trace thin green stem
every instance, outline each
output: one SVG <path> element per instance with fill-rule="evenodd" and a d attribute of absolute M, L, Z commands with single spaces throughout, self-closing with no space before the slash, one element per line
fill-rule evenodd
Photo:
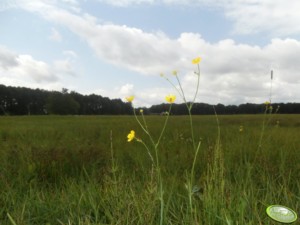
<path fill-rule="evenodd" d="M 133 108 L 135 118 L 138 123 L 142 129 L 148 136 L 152 144 L 155 146 L 155 143 L 149 131 L 146 123 L 144 119 L 145 118 L 143 118 L 145 125 L 144 127 L 143 125 L 138 118 L 135 111 L 135 108 Z"/>
<path fill-rule="evenodd" d="M 166 127 L 168 121 L 172 106 L 172 104 L 170 104 L 170 105 L 167 116 L 165 120 L 163 128 L 158 139 L 157 143 L 155 144 L 155 148 L 157 148 L 160 143 L 160 141 L 162 137 Z"/>
<path fill-rule="evenodd" d="M 195 150 L 196 148 L 194 134 L 193 123 L 191 111 L 193 103 L 188 104 L 187 100 L 186 100 L 182 86 L 180 81 L 177 75 L 176 74 L 176 78 L 181 91 L 182 95 L 181 95 L 186 106 L 188 110 L 190 124 L 191 132 L 191 136 L 193 144 L 193 149 Z M 198 84 L 197 87 L 198 89 Z M 197 90 L 196 93 L 198 92 Z"/>
<path fill-rule="evenodd" d="M 214 106 L 213 105 L 214 112 L 216 119 L 218 131 L 217 142 L 217 146 L 221 145 L 220 144 L 220 137 L 221 135 L 220 124 L 218 116 Z"/>
<path fill-rule="evenodd" d="M 188 189 L 189 195 L 189 202 L 191 215 L 193 216 L 193 203 L 192 199 L 194 182 L 194 172 L 197 158 L 201 144 L 201 141 L 199 141 L 199 142 L 196 149 L 194 157 L 191 171 L 189 184 L 188 187 L 189 191 Z"/>
<path fill-rule="evenodd" d="M 163 187 L 162 181 L 160 168 L 158 168 L 159 172 L 158 170 L 159 177 L 160 189 L 160 225 L 163 225 L 164 219 L 164 199 L 163 194 L 164 196 Z"/>
<path fill-rule="evenodd" d="M 180 90 L 182 94 L 183 95 L 181 95 L 185 103 L 187 103 L 184 93 L 181 83 L 177 75 L 176 74 L 176 78 L 179 85 Z"/>
<path fill-rule="evenodd" d="M 269 95 L 270 98 L 269 100 L 271 105 L 272 101 L 272 88 L 273 84 L 272 86 L 273 80 L 273 70 L 271 70 L 271 79 L 270 92 L 270 97 Z"/>
<path fill-rule="evenodd" d="M 194 179 L 194 171 L 197 158 L 201 144 L 201 142 L 200 140 L 197 146 L 197 147 L 193 161 L 191 172 L 191 182 L 193 185 Z"/>
<path fill-rule="evenodd" d="M 149 156 L 152 162 L 153 165 L 154 163 L 154 159 L 149 148 L 148 147 L 141 139 L 137 139 L 137 141 L 141 143 L 146 149 Z"/>
<path fill-rule="evenodd" d="M 147 127 L 144 127 L 138 118 L 136 114 L 136 110 L 137 109 L 133 108 L 134 115 L 136 120 L 144 132 L 148 135 L 150 135 L 147 129 Z"/>
<path fill-rule="evenodd" d="M 191 102 L 190 107 L 191 109 L 196 100 L 196 98 L 198 94 L 200 81 L 200 67 L 198 63 L 197 67 L 198 65 L 197 69 L 198 67 L 198 72 L 195 72 L 195 75 L 196 73 L 198 78 L 197 79 L 197 85 L 196 90 L 192 103 Z"/>
<path fill-rule="evenodd" d="M 191 109 L 188 110 L 189 116 L 190 126 L 191 132 L 191 136 L 193 144 L 193 149 L 196 150 L 195 140 L 194 135 L 193 120 L 192 118 Z"/>
<path fill-rule="evenodd" d="M 178 93 L 182 99 L 185 99 L 185 96 L 183 95 L 182 94 L 178 88 L 172 83 L 174 82 L 171 82 L 168 78 L 164 78 L 171 84 L 171 86 L 175 87 L 174 88 Z M 177 80 L 178 82 L 178 77 Z M 176 76 L 177 78 L 177 75 Z"/>
<path fill-rule="evenodd" d="M 197 85 L 193 101 L 192 101 L 188 107 L 187 102 L 186 104 L 188 108 L 189 115 L 190 121 L 191 133 L 192 137 L 193 145 L 194 150 L 196 150 L 196 146 L 194 136 L 194 131 L 193 124 L 192 115 L 191 111 L 194 103 L 195 103 L 199 88 L 200 78 L 200 68 L 199 64 L 197 64 L 198 72 L 196 72 L 198 78 L 197 81 Z"/>
<path fill-rule="evenodd" d="M 9 213 L 7 213 L 7 217 L 8 217 L 11 223 L 11 224 L 16 225 L 18 225 L 16 223 Z"/>
<path fill-rule="evenodd" d="M 115 162 L 113 148 L 113 140 L 112 129 L 110 132 L 110 144 L 111 154 L 112 166 L 111 164 L 112 168 L 112 172 L 115 185 L 116 183 L 117 185 L 117 180 L 116 176 L 117 166 Z"/>
<path fill-rule="evenodd" d="M 260 148 L 261 150 L 263 137 L 265 130 L 267 111 L 267 106 L 264 113 L 263 123 L 262 124 L 262 129 L 260 135 L 260 136 L 258 147 L 258 151 Z"/>
<path fill-rule="evenodd" d="M 142 111 L 141 113 L 142 119 L 145 127 L 146 129 L 147 131 L 148 129 L 148 128 L 144 115 Z"/>

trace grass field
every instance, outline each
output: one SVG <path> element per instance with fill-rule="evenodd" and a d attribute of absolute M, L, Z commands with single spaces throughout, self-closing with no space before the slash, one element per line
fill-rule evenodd
<path fill-rule="evenodd" d="M 127 134 L 134 129 L 137 137 L 143 140 L 146 145 L 151 146 L 148 137 L 138 125 L 133 116 L 76 116 L 0 117 L 0 224 L 35 225 L 52 224 L 121 224 L 140 225 L 159 224 L 162 216 L 164 224 L 214 225 L 223 224 L 279 224 L 269 219 L 265 212 L 267 205 L 280 204 L 290 207 L 300 214 L 300 115 L 253 115 L 219 116 L 219 127 L 215 116 L 193 116 L 194 137 L 197 143 L 201 140 L 199 154 L 195 162 L 192 194 L 188 185 L 191 180 L 191 171 L 195 155 L 188 116 L 170 116 L 166 129 L 158 148 L 163 195 L 159 195 L 159 182 L 145 147 L 137 141 L 127 142 Z M 153 139 L 158 139 L 165 119 L 163 116 L 145 116 Z M 161 213 L 161 196 L 163 196 L 163 213 Z"/>

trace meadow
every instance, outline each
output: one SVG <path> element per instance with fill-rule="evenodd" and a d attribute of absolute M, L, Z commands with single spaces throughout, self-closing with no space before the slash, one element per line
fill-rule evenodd
<path fill-rule="evenodd" d="M 159 224 L 163 216 L 163 224 L 202 224 L 206 225 L 229 224 L 279 224 L 268 217 L 265 212 L 267 206 L 273 204 L 285 205 L 300 213 L 300 141 L 299 137 L 300 115 L 247 115 L 217 116 L 193 116 L 194 138 L 201 143 L 198 155 L 193 165 L 195 153 L 193 150 L 188 116 L 170 116 L 158 149 L 158 156 L 163 187 L 164 209 L 161 214 L 159 187 L 152 163 L 144 146 L 138 141 L 128 142 L 126 137 L 130 130 L 135 130 L 136 136 L 148 145 L 149 140 L 133 116 L 42 116 L 0 117 L 0 224 L 15 224 L 19 225 L 36 224 L 80 224 L 84 225 L 93 224 Z M 165 120 L 165 116 L 144 116 L 154 140 L 158 138 Z M 190 179 L 190 172 L 194 164 L 194 168 L 192 189 L 188 187 Z"/>

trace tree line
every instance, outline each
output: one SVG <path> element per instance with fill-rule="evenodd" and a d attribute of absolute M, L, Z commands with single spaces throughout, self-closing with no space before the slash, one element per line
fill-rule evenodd
<path fill-rule="evenodd" d="M 73 91 L 69 92 L 67 89 L 63 88 L 61 92 L 57 91 L 49 91 L 38 89 L 33 89 L 21 87 L 15 87 L 0 85 L 0 115 L 46 115 L 50 114 L 67 115 L 111 115 L 132 114 L 132 107 L 130 103 L 125 103 L 119 99 L 111 99 L 94 94 L 88 95 L 83 95 Z"/>
<path fill-rule="evenodd" d="M 266 109 L 266 105 L 264 103 L 260 104 L 249 103 L 237 105 L 226 105 L 220 104 L 214 105 L 203 103 L 194 103 L 191 111 L 193 115 L 212 115 L 216 113 L 219 115 L 247 114 L 259 114 L 264 113 Z M 272 113 L 289 114 L 300 114 L 300 103 L 272 103 Z M 161 104 L 159 105 L 152 105 L 149 109 L 145 108 L 144 112 L 151 114 L 160 114 L 163 112 L 167 112 L 169 108 L 169 104 Z M 177 115 L 187 115 L 188 111 L 186 105 L 182 103 L 183 104 L 173 104 L 172 107 L 171 113 Z"/>
<path fill-rule="evenodd" d="M 130 103 L 124 102 L 120 99 L 111 99 L 94 94 L 87 95 L 83 95 L 74 91 L 69 92 L 68 89 L 63 88 L 61 92 L 57 91 L 49 91 L 38 89 L 33 89 L 22 87 L 15 87 L 0 85 L 0 115 L 46 115 L 50 114 L 67 115 L 131 115 L 133 112 L 133 108 Z M 262 104 L 257 104 L 249 103 L 237 105 L 224 105 L 222 104 L 212 105 L 204 103 L 194 103 L 192 110 L 192 115 L 208 115 L 216 113 L 220 115 L 243 114 L 257 114 L 264 113 L 266 105 Z M 274 112 L 285 114 L 296 114 L 300 113 L 300 103 L 272 103 L 273 111 Z M 169 104 L 160 104 L 158 105 L 154 105 L 148 108 L 139 108 L 135 110 L 143 109 L 144 114 L 162 115 L 169 110 Z M 188 112 L 185 104 L 173 104 L 171 113 L 174 115 L 186 115 Z"/>

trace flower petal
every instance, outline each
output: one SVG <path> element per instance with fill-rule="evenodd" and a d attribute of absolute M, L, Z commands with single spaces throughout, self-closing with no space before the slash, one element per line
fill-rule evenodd
<path fill-rule="evenodd" d="M 202 58 L 198 57 L 192 60 L 193 65 L 194 64 L 199 64 L 201 60 L 201 59 Z"/>
<path fill-rule="evenodd" d="M 174 103 L 174 102 L 176 98 L 176 96 L 174 95 L 170 95 L 172 94 L 168 95 L 165 97 L 166 101 L 170 103 Z"/>
<path fill-rule="evenodd" d="M 133 95 L 131 96 L 125 97 L 125 98 L 128 102 L 132 102 L 134 100 L 134 96 Z"/>
<path fill-rule="evenodd" d="M 128 143 L 129 142 L 133 140 L 135 137 L 135 131 L 133 130 L 132 129 L 128 135 L 127 136 L 128 141 L 127 139 Z"/>

